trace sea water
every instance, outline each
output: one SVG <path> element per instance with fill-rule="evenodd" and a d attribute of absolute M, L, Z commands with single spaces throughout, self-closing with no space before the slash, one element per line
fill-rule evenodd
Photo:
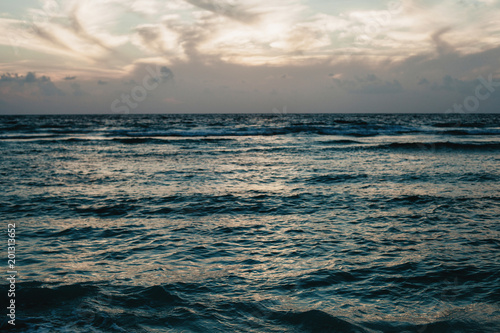
<path fill-rule="evenodd" d="M 500 115 L 383 115 L 274 114 L 268 115 L 130 115 L 0 116 L 0 212 L 6 237 L 8 223 L 16 225 L 16 329 L 26 332 L 437 332 L 500 332 Z M 4 278 L 0 289 L 7 305 L 8 282 Z M 4 237 L 4 267 L 7 272 L 7 241 Z M 2 329 L 11 328 L 4 309 Z"/>

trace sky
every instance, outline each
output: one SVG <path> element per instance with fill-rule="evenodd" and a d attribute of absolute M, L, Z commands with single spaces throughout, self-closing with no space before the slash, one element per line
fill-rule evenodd
<path fill-rule="evenodd" d="M 386 113 L 500 113 L 500 0 L 400 0 L 392 1 L 344 0 L 170 0 L 17 0 L 0 2 L 0 114 L 45 114 L 100 113 L 115 114 L 151 113 Z"/>

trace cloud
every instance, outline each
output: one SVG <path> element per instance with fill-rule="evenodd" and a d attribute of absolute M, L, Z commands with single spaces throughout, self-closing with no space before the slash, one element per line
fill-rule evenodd
<path fill-rule="evenodd" d="M 336 22 L 335 18 L 317 15 L 301 23 L 301 16 L 307 9 L 297 1 L 286 1 L 279 0 L 271 3 L 261 0 L 250 0 L 245 7 L 228 2 L 204 1 L 195 1 L 191 3 L 204 11 L 191 11 L 192 19 L 187 21 L 185 15 L 175 14 L 163 15 L 161 23 L 151 23 L 138 25 L 133 32 L 131 42 L 142 50 L 154 55 L 160 55 L 172 62 L 183 61 L 210 63 L 222 62 L 254 64 L 275 62 L 282 63 L 285 59 L 284 55 L 295 57 L 318 57 L 312 54 L 315 50 L 331 44 L 328 34 L 330 22 Z"/>
<path fill-rule="evenodd" d="M 426 86 L 430 84 L 430 82 L 425 78 L 423 78 L 419 80 L 418 85 L 424 85 Z"/>
<path fill-rule="evenodd" d="M 409 57 L 436 52 L 443 56 L 459 52 L 470 54 L 484 51 L 500 43 L 500 37 L 495 37 L 500 25 L 494 18 L 498 11 L 492 10 L 494 3 L 490 1 L 481 1 L 481 6 L 473 9 L 454 0 L 446 0 L 442 3 L 424 5 L 417 1 L 406 0 L 398 11 L 388 6 L 377 11 L 360 9 L 334 13 L 315 12 L 308 2 L 296 0 L 285 1 L 249 0 L 243 3 L 232 0 L 176 0 L 164 4 L 155 0 L 90 0 L 83 2 L 65 0 L 51 10 L 30 8 L 29 12 L 48 16 L 29 25 L 20 21 L 0 19 L 0 28 L 13 29 L 11 36 L 20 34 L 22 25 L 28 25 L 33 30 L 30 42 L 22 43 L 22 47 L 79 58 L 97 67 L 135 61 L 140 51 L 156 56 L 161 56 L 171 62 L 187 61 L 208 63 L 223 62 L 251 65 L 273 64 L 280 65 L 329 60 L 333 62 L 344 61 L 337 55 L 350 55 L 364 61 L 382 60 L 399 61 Z M 130 20 L 130 12 L 148 15 L 136 20 Z M 122 49 L 129 42 L 140 50 Z M 0 43 L 8 43 L 9 37 L 0 37 Z M 468 20 L 459 19 L 468 16 Z"/>
<path fill-rule="evenodd" d="M 49 29 L 46 25 L 45 27 L 37 25 L 38 24 L 33 23 L 32 27 L 32 31 L 35 38 L 37 38 L 43 42 L 48 43 L 48 46 L 58 49 L 66 51 L 73 51 L 61 38 L 57 36 L 55 30 Z"/>
<path fill-rule="evenodd" d="M 144 50 L 152 53 L 167 56 L 179 56 L 181 47 L 179 39 L 179 34 L 175 32 L 167 30 L 162 24 L 144 24 L 146 25 L 141 25 L 135 28 L 135 33 L 132 38 L 133 42 Z"/>
<path fill-rule="evenodd" d="M 211 0 L 187 0 L 185 1 L 197 7 L 211 12 L 215 14 L 224 16 L 232 19 L 238 21 L 245 23 L 252 23 L 258 20 L 260 16 L 257 12 L 251 10 L 252 6 L 245 6 L 235 1 Z"/>
<path fill-rule="evenodd" d="M 30 83 L 36 82 L 36 75 L 32 72 L 28 72 L 25 78 L 25 82 Z M 47 81 L 46 77 L 42 77 L 42 81 Z"/>
<path fill-rule="evenodd" d="M 333 82 L 339 87 L 351 93 L 362 94 L 379 94 L 398 93 L 403 91 L 403 88 L 398 80 L 388 81 L 384 81 L 379 78 L 373 74 L 369 74 L 365 77 L 361 78 L 357 77 L 353 80 L 348 79 L 344 80 L 335 78 L 333 78 Z"/>
<path fill-rule="evenodd" d="M 36 74 L 32 72 L 29 72 L 25 75 L 21 75 L 17 73 L 11 74 L 13 73 L 5 73 L 0 76 L 0 83 L 15 83 L 21 86 L 25 84 L 36 83 L 44 83 L 50 81 L 50 78 L 46 76 L 42 76 L 39 78 L 37 78 Z"/>
<path fill-rule="evenodd" d="M 453 53 L 455 49 L 450 44 L 443 40 L 442 36 L 451 30 L 451 27 L 446 27 L 440 29 L 434 33 L 432 35 L 432 39 L 435 45 L 437 51 L 440 55 L 444 55 L 449 53 Z"/>
<path fill-rule="evenodd" d="M 80 84 L 76 83 L 72 83 L 71 86 L 71 87 L 73 90 L 73 96 L 78 96 L 76 97 L 91 95 L 87 92 L 86 92 L 82 89 Z"/>
<path fill-rule="evenodd" d="M 18 95 L 20 93 L 29 93 L 30 95 L 47 96 L 63 96 L 66 94 L 54 84 L 49 77 L 45 76 L 37 77 L 34 72 L 29 72 L 25 75 L 20 75 L 16 73 L 13 74 L 9 73 L 2 74 L 0 77 L 0 93 L 3 95 L 7 95 L 10 93 L 14 93 L 14 95 Z"/>
<path fill-rule="evenodd" d="M 450 92 L 465 93 L 480 75 L 499 77 L 500 39 L 499 3 L 492 0 L 479 1 L 477 6 L 471 1 L 444 0 L 439 2 L 404 0 L 400 10 L 391 10 L 387 4 L 369 4 L 365 1 L 328 4 L 317 1 L 287 0 L 170 0 L 166 2 L 158 0 L 48 0 L 39 5 L 24 5 L 23 14 L 0 17 L 0 44 L 4 46 L 5 61 L 0 62 L 0 73 L 25 73 L 0 75 L 0 98 L 12 104 L 24 103 L 24 99 L 32 99 L 35 108 L 41 99 L 68 106 L 75 101 L 87 101 L 81 106 L 100 102 L 102 110 L 109 109 L 108 104 L 121 94 L 144 82 L 148 66 L 169 79 L 169 83 L 151 93 L 143 106 L 151 105 L 151 110 L 161 110 L 166 97 L 182 101 L 177 110 L 189 112 L 211 106 L 211 110 L 243 110 L 251 112 L 253 107 L 268 111 L 277 105 L 294 105 L 298 112 L 314 107 L 318 111 L 329 109 L 333 103 L 339 111 L 373 105 L 375 100 L 386 108 L 391 101 L 414 97 L 415 103 L 428 103 L 420 96 L 433 96 L 426 109 L 455 97 Z"/>
<path fill-rule="evenodd" d="M 0 38 L 0 44 L 11 45 L 17 49 L 21 48 L 33 50 L 47 54 L 54 54 L 76 58 L 91 63 L 99 60 L 101 65 L 104 58 L 113 56 L 117 61 L 120 56 L 115 49 L 128 41 L 128 36 L 111 33 L 111 28 L 120 12 L 113 0 L 103 1 L 92 0 L 81 2 L 66 0 L 59 3 L 52 1 L 46 2 L 43 8 L 27 8 L 27 19 L 12 19 L 6 20 L 0 17 L 0 28 L 8 33 Z M 52 4 L 47 7 L 47 3 Z"/>
<path fill-rule="evenodd" d="M 155 62 L 139 61 L 127 67 L 127 82 L 135 84 L 142 81 L 145 76 L 150 77 L 154 79 L 163 80 L 174 80 L 174 72 L 167 66 L 161 63 Z"/>
<path fill-rule="evenodd" d="M 83 24 L 85 17 L 80 14 L 81 9 L 81 3 L 77 3 L 74 7 L 68 14 L 68 18 L 70 23 L 70 27 L 73 33 L 85 42 L 96 45 L 104 50 L 114 54 L 115 50 L 109 45 L 108 45 L 102 40 L 98 36 L 98 31 L 95 31 L 92 33 L 89 32 L 87 27 Z"/>
<path fill-rule="evenodd" d="M 464 95 L 470 94 L 474 92 L 474 88 L 478 85 L 478 81 L 476 80 L 465 81 L 454 78 L 449 75 L 443 77 L 441 84 L 435 83 L 431 84 L 431 89 L 437 91 L 443 91 L 441 90 L 457 92 Z"/>
<path fill-rule="evenodd" d="M 120 4 L 124 5 L 127 9 L 135 13 L 142 15 L 151 16 L 155 15 L 159 11 L 160 7 L 160 5 L 157 1 L 153 0 L 133 0 L 128 2 L 126 1 L 120 2 Z M 173 0 L 169 0 L 170 3 Z"/>
<path fill-rule="evenodd" d="M 214 57 L 208 52 L 199 51 L 203 43 L 210 40 L 210 37 L 215 35 L 220 28 L 220 24 L 209 19 L 200 19 L 194 24 L 187 24 L 179 22 L 176 18 L 167 18 L 163 23 L 164 27 L 168 30 L 169 34 L 175 34 L 175 39 L 179 41 L 178 46 L 179 50 L 182 55 L 181 57 L 187 59 L 197 62 L 203 61 L 204 62 L 209 62 Z M 201 58 L 205 56 L 205 60 Z"/>
<path fill-rule="evenodd" d="M 38 86 L 41 94 L 45 96 L 65 96 L 65 94 L 62 90 L 55 86 L 55 84 L 49 80 L 43 83 L 39 83 Z"/>

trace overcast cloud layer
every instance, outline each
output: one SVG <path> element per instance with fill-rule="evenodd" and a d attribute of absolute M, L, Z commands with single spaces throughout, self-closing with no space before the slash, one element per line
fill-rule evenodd
<path fill-rule="evenodd" d="M 461 112 L 465 113 L 500 112 L 500 0 L 388 1 L 374 1 L 262 0 L 84 0 L 19 0 L 1 2 L 0 10 L 0 114 L 43 113 L 222 113 L 287 111 L 295 113 L 310 112 Z"/>

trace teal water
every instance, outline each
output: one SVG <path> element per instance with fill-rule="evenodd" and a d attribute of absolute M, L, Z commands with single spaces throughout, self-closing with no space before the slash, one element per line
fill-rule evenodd
<path fill-rule="evenodd" d="M 16 321 L 19 332 L 474 332 L 500 332 L 500 115 L 276 115 L 4 116 L 0 118 L 0 215 L 5 224 L 16 223 L 18 280 Z M 8 328 L 5 318 L 1 328 Z M 2 286 L 6 298 L 6 281 Z"/>

